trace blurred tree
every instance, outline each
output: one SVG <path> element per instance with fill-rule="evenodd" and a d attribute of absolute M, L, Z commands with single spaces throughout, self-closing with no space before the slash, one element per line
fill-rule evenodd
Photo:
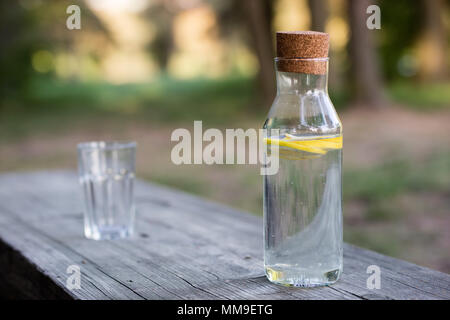
<path fill-rule="evenodd" d="M 0 102 L 0 109 L 6 103 L 12 101 L 21 103 L 16 105 L 26 108 L 32 108 L 35 104 L 27 102 L 29 85 L 36 77 L 50 77 L 55 76 L 55 53 L 59 51 L 74 52 L 80 36 L 80 30 L 67 30 L 66 25 L 66 8 L 72 3 L 68 0 L 60 1 L 0 1 L 0 93 L 2 98 Z M 93 29 L 98 29 L 102 33 L 106 33 L 97 18 L 88 10 L 82 10 L 82 24 L 83 36 Z"/>
<path fill-rule="evenodd" d="M 325 32 L 325 27 L 328 16 L 328 10 L 327 1 L 325 0 L 308 0 L 308 4 L 310 9 L 311 17 L 311 29 L 315 31 Z"/>
<path fill-rule="evenodd" d="M 0 4 L 0 68 L 1 72 L 0 81 L 0 92 L 2 99 L 0 105 L 1 110 L 5 101 L 10 98 L 17 98 L 22 95 L 25 88 L 33 72 L 31 64 L 31 57 L 33 50 L 38 47 L 40 39 L 35 29 L 36 21 L 29 11 L 24 9 L 17 1 L 2 1 Z"/>
<path fill-rule="evenodd" d="M 259 80 L 262 90 L 264 102 L 268 104 L 272 103 L 275 95 L 276 88 L 274 66 L 273 60 L 274 56 L 273 43 L 272 17 L 273 13 L 273 4 L 271 0 L 247 0 L 240 2 L 243 7 L 244 16 L 250 33 L 254 50 L 258 58 L 260 67 L 259 72 Z"/>
<path fill-rule="evenodd" d="M 161 70 L 166 71 L 171 54 L 174 48 L 173 29 L 173 21 L 174 17 L 180 10 L 176 2 L 165 0 L 156 3 L 145 11 L 145 15 L 157 26 L 155 38 L 151 44 L 151 52 L 154 53 L 156 60 Z"/>
<path fill-rule="evenodd" d="M 367 29 L 366 20 L 368 17 L 366 10 L 369 5 L 373 4 L 373 1 L 367 0 L 348 0 L 348 16 L 350 25 L 351 33 L 349 44 L 349 51 L 351 63 L 352 93 L 354 99 L 357 104 L 362 106 L 377 107 L 382 106 L 384 98 L 382 88 L 382 82 L 379 69 L 376 49 L 373 37 L 376 31 Z"/>
<path fill-rule="evenodd" d="M 380 40 L 380 44 L 379 51 L 383 69 L 383 74 L 387 80 L 395 80 L 400 77 L 409 76 L 413 76 L 416 71 L 413 65 L 415 58 L 411 49 L 414 45 L 422 28 L 421 9 L 420 1 L 402 0 L 395 1 L 380 1 L 379 5 L 381 9 L 382 17 L 382 33 L 378 40 Z M 402 59 L 409 62 L 408 70 L 404 70 L 400 67 Z"/>
<path fill-rule="evenodd" d="M 321 32 L 325 32 L 326 24 L 329 17 L 329 5 L 327 0 L 308 0 L 308 5 L 310 10 L 311 20 L 311 30 Z M 328 76 L 329 82 L 331 87 L 335 88 L 339 88 L 340 91 L 343 88 L 341 78 L 337 68 L 338 67 L 337 52 L 330 50 L 329 55 L 330 58 L 329 63 L 329 72 Z"/>
<path fill-rule="evenodd" d="M 272 29 L 273 7 L 273 2 L 270 0 L 248 0 L 244 1 L 234 0 L 229 2 L 225 2 L 221 0 L 209 0 L 213 2 L 218 14 L 222 36 L 230 40 L 233 36 L 238 38 L 249 46 L 257 58 L 259 63 L 258 82 L 260 87 L 262 103 L 266 106 L 270 105 L 273 101 L 276 90 L 274 63 L 274 50 L 273 46 L 274 34 Z"/>

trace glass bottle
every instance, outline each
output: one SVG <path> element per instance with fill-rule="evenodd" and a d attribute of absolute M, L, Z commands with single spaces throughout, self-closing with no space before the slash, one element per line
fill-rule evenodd
<path fill-rule="evenodd" d="M 292 33 L 277 33 L 277 56 L 275 60 L 277 83 L 277 94 L 264 126 L 267 131 L 266 140 L 269 153 L 272 145 L 279 146 L 279 170 L 275 175 L 264 175 L 264 261 L 266 275 L 270 281 L 289 286 L 309 287 L 332 284 L 338 280 L 343 268 L 342 184 L 342 125 L 327 92 L 328 50 L 328 35 L 324 33 L 308 32 L 296 32 Z"/>

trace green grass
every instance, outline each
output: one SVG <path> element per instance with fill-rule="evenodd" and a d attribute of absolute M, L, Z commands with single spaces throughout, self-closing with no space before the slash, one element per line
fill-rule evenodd
<path fill-rule="evenodd" d="M 348 228 L 344 234 L 344 241 L 350 243 L 382 253 L 387 255 L 394 256 L 398 256 L 404 247 L 406 245 L 397 241 L 393 241 L 392 230 L 375 230 L 369 233 L 366 229 L 362 230 L 357 230 L 357 228 L 354 228 L 349 232 Z"/>
<path fill-rule="evenodd" d="M 347 170 L 345 173 L 344 181 L 351 181 L 351 183 L 345 185 L 345 197 L 350 198 L 355 197 L 369 201 L 376 201 L 391 197 L 406 191 L 443 191 L 450 192 L 449 178 L 450 170 L 450 152 L 443 152 L 433 155 L 428 159 L 421 163 L 412 163 L 406 159 L 400 159 L 385 163 L 375 168 L 367 169 Z"/>
<path fill-rule="evenodd" d="M 450 108 L 450 82 L 440 83 L 425 83 L 403 82 L 398 82 L 390 85 L 388 89 L 390 96 L 392 100 L 415 108 L 419 110 L 426 110 L 440 108 Z"/>
<path fill-rule="evenodd" d="M 12 140 L 43 131 L 56 133 L 61 129 L 67 130 L 80 124 L 104 122 L 112 122 L 112 127 L 116 128 L 126 121 L 138 121 L 148 124 L 159 124 L 183 122 L 191 123 L 195 120 L 203 120 L 208 126 L 217 126 L 233 123 L 235 119 L 260 118 L 262 124 L 269 107 L 257 106 L 253 79 L 239 77 L 216 80 L 204 79 L 197 79 L 186 81 L 176 80 L 163 77 L 156 81 L 145 83 L 116 85 L 108 83 L 97 83 L 65 82 L 39 76 L 31 82 L 26 93 L 22 97 L 22 101 L 8 101 L 4 99 L 0 108 L 0 135 L 2 140 Z"/>
<path fill-rule="evenodd" d="M 450 152 L 443 152 L 433 155 L 421 163 L 413 163 L 405 159 L 400 159 L 385 163 L 376 167 L 369 169 L 349 169 L 344 172 L 344 198 L 346 201 L 357 200 L 365 202 L 367 206 L 366 217 L 373 220 L 383 220 L 397 217 L 401 214 L 397 206 L 393 205 L 393 199 L 401 194 L 423 192 L 433 192 L 446 194 L 450 194 L 450 186 L 449 182 L 450 170 Z"/>
<path fill-rule="evenodd" d="M 40 104 L 45 104 L 51 106 L 74 108 L 84 111 L 98 110 L 121 114 L 139 114 L 158 121 L 170 121 L 185 120 L 189 118 L 199 118 L 213 120 L 220 120 L 225 116 L 234 117 L 244 112 L 254 99 L 253 80 L 239 77 L 216 80 L 205 79 L 181 80 L 170 79 L 166 77 L 162 77 L 155 81 L 146 83 L 116 85 L 108 83 L 71 83 L 51 80 L 41 81 L 34 81 L 30 87 L 29 99 Z"/>

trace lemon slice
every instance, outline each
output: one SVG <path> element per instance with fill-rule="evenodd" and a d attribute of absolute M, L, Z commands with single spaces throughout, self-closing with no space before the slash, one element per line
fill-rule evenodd
<path fill-rule="evenodd" d="M 300 141 L 291 141 L 282 139 L 266 138 L 265 140 L 267 144 L 274 145 L 278 145 L 282 147 L 287 147 L 293 149 L 295 149 L 312 153 L 325 154 L 326 152 L 327 151 L 320 149 L 322 148 L 317 148 L 313 146 L 304 145 L 297 143 Z"/>
<path fill-rule="evenodd" d="M 265 142 L 269 145 L 276 145 L 280 146 L 279 154 L 281 158 L 292 160 L 307 159 L 316 158 L 327 153 L 331 149 L 342 149 L 342 136 L 338 137 L 324 137 L 319 139 L 307 140 L 296 140 L 299 138 L 289 134 L 286 134 L 284 138 L 280 139 L 274 138 L 265 138 Z"/>

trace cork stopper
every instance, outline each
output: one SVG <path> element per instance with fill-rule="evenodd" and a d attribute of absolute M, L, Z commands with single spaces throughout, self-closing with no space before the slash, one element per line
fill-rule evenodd
<path fill-rule="evenodd" d="M 293 32 L 277 32 L 276 36 L 277 50 L 277 55 L 278 59 L 277 64 L 278 70 L 284 72 L 292 72 L 312 74 L 326 74 L 327 70 L 327 62 L 329 46 L 329 35 L 325 33 L 310 31 L 297 31 Z M 319 59 L 317 60 L 310 60 L 312 59 Z"/>

